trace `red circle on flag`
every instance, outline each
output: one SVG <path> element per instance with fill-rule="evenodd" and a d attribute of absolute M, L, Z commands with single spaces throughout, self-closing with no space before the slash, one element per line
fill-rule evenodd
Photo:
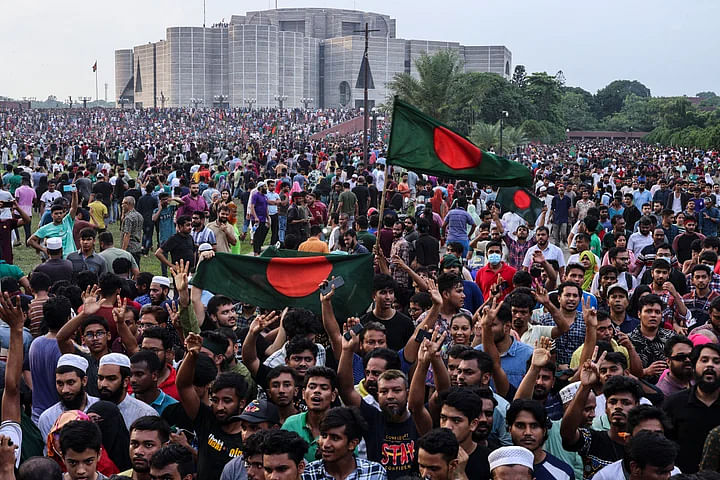
<path fill-rule="evenodd" d="M 481 163 L 482 157 L 482 151 L 477 147 L 467 140 L 459 135 L 443 127 L 435 127 L 433 134 L 434 149 L 436 154 L 441 161 L 450 168 L 458 170 L 472 168 L 477 166 Z"/>
<path fill-rule="evenodd" d="M 269 263 L 266 272 L 268 283 L 283 295 L 295 298 L 304 297 L 316 291 L 320 283 L 327 279 L 332 270 L 332 265 L 325 257 L 319 256 L 309 257 L 272 258 Z"/>
<path fill-rule="evenodd" d="M 513 202 L 516 207 L 520 209 L 526 209 L 530 207 L 531 203 L 531 198 L 524 190 L 520 189 L 514 193 L 513 198 Z"/>

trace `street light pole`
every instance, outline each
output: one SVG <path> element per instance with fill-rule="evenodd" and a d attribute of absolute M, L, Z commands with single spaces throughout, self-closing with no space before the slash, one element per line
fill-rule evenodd
<path fill-rule="evenodd" d="M 499 156 L 503 157 L 503 134 L 504 122 L 504 118 L 508 117 L 509 115 L 507 111 L 503 111 L 501 112 L 500 123 L 500 139 L 499 152 Z"/>
<path fill-rule="evenodd" d="M 283 107 L 283 103 L 288 99 L 288 96 L 286 95 L 276 95 L 274 96 L 275 100 L 279 102 L 279 107 L 282 111 Z"/>
<path fill-rule="evenodd" d="M 302 99 L 301 97 L 301 102 L 303 103 L 304 107 L 307 111 L 308 108 L 308 105 L 314 102 L 314 99 L 312 98 L 307 98 L 303 97 Z"/>
<path fill-rule="evenodd" d="M 254 102 L 255 104 L 257 100 L 254 98 L 244 98 L 243 101 L 248 105 L 248 109 L 251 110 L 252 110 Z"/>

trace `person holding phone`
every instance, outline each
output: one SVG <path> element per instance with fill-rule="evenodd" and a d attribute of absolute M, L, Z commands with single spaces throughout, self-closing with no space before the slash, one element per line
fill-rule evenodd
<path fill-rule="evenodd" d="M 38 252 L 48 255 L 47 248 L 40 244 L 40 240 L 57 237 L 62 238 L 62 246 L 64 257 L 77 250 L 73 236 L 73 229 L 78 207 L 78 193 L 76 189 L 72 192 L 71 202 L 69 211 L 66 211 L 65 204 L 52 204 L 51 211 L 52 222 L 39 228 L 28 240 L 27 244 Z"/>
<path fill-rule="evenodd" d="M 509 265 L 502 260 L 502 244 L 498 241 L 490 241 L 486 247 L 488 263 L 477 272 L 475 280 L 482 292 L 484 298 L 486 299 L 499 294 L 501 300 L 514 289 L 512 279 L 517 269 Z"/>

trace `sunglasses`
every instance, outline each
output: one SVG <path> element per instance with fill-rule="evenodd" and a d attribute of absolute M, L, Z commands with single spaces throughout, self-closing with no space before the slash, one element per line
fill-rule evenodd
<path fill-rule="evenodd" d="M 674 356 L 669 357 L 669 359 L 676 361 L 685 362 L 683 361 L 689 360 L 689 354 L 683 353 L 682 354 L 678 354 Z"/>

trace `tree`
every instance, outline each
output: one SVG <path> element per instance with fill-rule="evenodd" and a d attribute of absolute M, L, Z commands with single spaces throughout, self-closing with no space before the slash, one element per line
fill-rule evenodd
<path fill-rule="evenodd" d="M 457 88 L 460 74 L 460 66 L 458 54 L 450 50 L 442 50 L 432 55 L 422 54 L 415 63 L 419 78 L 412 77 L 409 73 L 396 74 L 389 85 L 391 92 L 415 106 L 425 113 L 443 122 L 448 121 L 451 105 L 458 103 L 454 98 L 459 93 Z"/>
<path fill-rule="evenodd" d="M 526 86 L 527 77 L 526 73 L 526 69 L 524 65 L 516 65 L 512 78 L 511 83 L 521 89 Z"/>
<path fill-rule="evenodd" d="M 696 97 L 701 98 L 699 99 L 705 100 L 718 97 L 716 93 L 713 91 L 704 91 L 696 94 Z"/>
<path fill-rule="evenodd" d="M 596 127 L 597 121 L 592 112 L 590 107 L 582 94 L 571 91 L 563 92 L 558 109 L 559 113 L 565 126 L 572 130 L 590 130 Z"/>
<path fill-rule="evenodd" d="M 500 147 L 500 123 L 491 124 L 480 122 L 473 126 L 470 138 L 473 143 L 483 150 L 488 150 L 493 149 L 499 153 Z M 517 147 L 528 143 L 528 138 L 524 131 L 521 127 L 514 127 L 504 126 L 502 134 L 502 145 L 504 154 L 509 152 Z"/>
<path fill-rule="evenodd" d="M 561 89 L 555 77 L 548 75 L 546 72 L 532 73 L 527 80 L 526 94 L 535 108 L 536 112 L 535 118 L 538 120 L 546 120 L 553 123 L 557 123 L 561 120 L 558 114 L 557 107 L 561 99 Z"/>
<path fill-rule="evenodd" d="M 621 110 L 625 99 L 630 93 L 642 97 L 651 97 L 651 92 L 647 87 L 638 81 L 621 80 L 617 80 L 612 82 L 604 88 L 598 91 L 595 97 L 596 101 L 596 113 L 599 118 L 603 118 L 618 112 Z"/>

